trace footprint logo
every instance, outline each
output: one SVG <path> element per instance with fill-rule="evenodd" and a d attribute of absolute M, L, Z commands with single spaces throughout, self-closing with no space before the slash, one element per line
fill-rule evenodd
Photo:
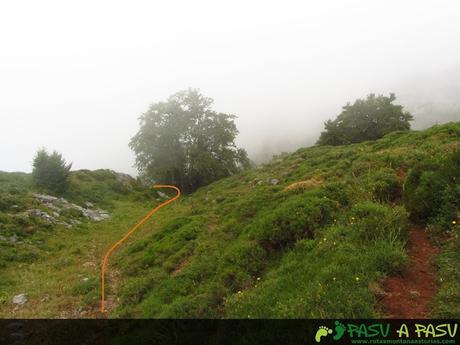
<path fill-rule="evenodd" d="M 335 341 L 340 340 L 343 336 L 345 332 L 346 328 L 345 328 L 344 324 L 340 323 L 339 321 L 335 321 L 335 333 L 336 333 L 333 337 L 333 338 Z"/>
<path fill-rule="evenodd" d="M 333 331 L 327 327 L 325 326 L 319 326 L 319 328 L 316 333 L 315 336 L 315 341 L 319 343 L 320 341 L 321 343 L 321 338 L 330 334 L 332 334 Z"/>

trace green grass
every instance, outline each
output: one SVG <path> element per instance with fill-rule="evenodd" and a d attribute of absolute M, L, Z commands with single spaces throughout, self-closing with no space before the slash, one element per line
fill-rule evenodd
<path fill-rule="evenodd" d="M 437 295 L 431 303 L 432 311 L 432 316 L 440 318 L 458 318 L 460 314 L 460 246 L 460 240 L 459 235 L 460 231 L 460 227 L 457 225 L 448 242 L 444 244 L 444 247 L 442 252 L 437 259 L 436 263 L 439 270 L 439 279 L 441 286 Z"/>
<path fill-rule="evenodd" d="M 10 173 L 0 172 L 0 237 L 0 267 L 5 267 L 12 262 L 19 262 L 30 263 L 37 259 L 42 243 L 59 227 L 49 223 L 39 217 L 29 216 L 24 213 L 29 209 L 39 209 L 51 214 L 55 211 L 39 203 L 32 194 L 39 191 L 34 188 L 30 174 L 20 173 Z M 112 210 L 116 202 L 122 200 L 136 202 L 146 202 L 154 200 L 155 193 L 144 187 L 137 180 L 127 181 L 121 181 L 117 178 L 117 174 L 109 170 L 97 170 L 92 172 L 84 170 L 71 172 L 69 190 L 61 196 L 83 207 L 85 202 L 93 202 L 96 206 Z M 72 209 L 61 211 L 60 221 L 66 221 L 73 219 L 86 223 L 79 211 Z M 19 244 L 9 240 L 15 238 Z"/>
<path fill-rule="evenodd" d="M 294 153 L 276 157 L 272 162 L 211 184 L 162 209 L 111 256 L 108 277 L 108 294 L 119 298 L 117 308 L 111 312 L 111 317 L 216 317 L 220 318 L 379 317 L 379 307 L 373 292 L 385 276 L 403 273 L 407 260 L 405 249 L 410 215 L 407 211 L 406 182 L 420 162 L 434 157 L 446 157 L 460 147 L 460 123 L 451 123 L 426 130 L 390 134 L 379 140 L 344 146 L 302 148 Z M 36 224 L 15 227 L 14 211 L 5 206 L 0 211 L 1 230 L 18 231 L 24 240 L 31 241 L 25 251 L 16 244 L 13 249 L 32 258 L 11 257 L 0 271 L 0 316 L 44 317 L 73 316 L 68 311 L 85 310 L 88 317 L 95 316 L 100 296 L 99 277 L 101 260 L 108 247 L 116 241 L 156 203 L 155 194 L 136 183 L 132 186 L 121 183 L 113 172 L 102 170 L 94 172 L 82 171 L 72 175 L 71 188 L 64 197 L 79 204 L 89 200 L 111 211 L 111 219 L 98 223 L 85 222 L 75 228 L 67 229 Z M 451 317 L 460 316 L 459 285 L 458 226 L 447 229 L 443 217 L 431 234 L 441 243 L 443 250 L 437 261 L 441 283 L 439 292 L 432 304 L 433 315 Z M 21 193 L 1 192 L 16 197 L 22 209 L 32 202 L 28 175 L 4 177 L 0 174 L 0 188 L 17 188 Z M 31 301 L 18 311 L 8 302 L 13 295 L 28 292 Z M 272 185 L 271 179 L 279 180 L 278 184 Z M 33 226 L 29 233 L 20 233 Z"/>
<path fill-rule="evenodd" d="M 433 240 L 437 242 L 442 250 L 436 261 L 439 272 L 438 279 L 440 284 L 440 288 L 437 295 L 431 303 L 432 314 L 437 317 L 447 318 L 460 316 L 460 254 L 459 226 L 460 220 L 460 151 L 458 147 L 451 153 L 439 152 L 437 156 L 422 158 L 410 172 L 407 179 L 404 201 L 406 209 L 410 211 L 411 217 L 415 221 L 425 223 Z"/>
<path fill-rule="evenodd" d="M 151 235 L 125 249 L 117 259 L 117 265 L 124 277 L 120 290 L 121 304 L 113 316 L 134 317 L 369 317 L 380 314 L 371 288 L 387 275 L 398 274 L 404 270 L 408 215 L 401 204 L 406 174 L 421 159 L 450 152 L 459 146 L 460 124 L 449 124 L 418 132 L 393 133 L 378 141 L 339 147 L 312 147 L 287 155 L 259 168 L 216 182 L 183 199 L 179 206 L 162 211 L 161 220 L 147 226 Z M 310 183 L 313 187 L 285 190 L 290 184 L 314 179 L 323 183 Z M 274 177 L 281 182 L 277 185 L 269 184 Z"/>
<path fill-rule="evenodd" d="M 100 301 L 100 266 L 104 255 L 110 244 L 121 238 L 132 225 L 148 211 L 150 205 L 143 203 L 135 203 L 131 201 L 116 201 L 113 207 L 113 215 L 110 219 L 97 223 L 87 223 L 83 226 L 71 229 L 57 228 L 44 241 L 40 247 L 38 260 L 31 263 L 18 263 L 9 265 L 1 271 L 0 296 L 5 296 L 5 302 L 0 305 L 0 317 L 58 317 L 62 316 L 75 317 L 71 312 L 81 309 L 94 312 L 98 308 Z M 20 293 L 27 293 L 29 301 L 19 310 L 14 312 L 14 306 L 10 302 L 12 297 Z M 109 278 L 108 282 L 109 294 L 111 286 Z M 109 270 L 114 268 L 109 261 Z M 83 278 L 89 278 L 86 283 Z"/>
<path fill-rule="evenodd" d="M 111 208 L 114 201 L 127 199 L 135 201 L 145 201 L 145 199 L 155 197 L 154 193 L 134 179 L 125 179 L 114 171 L 103 169 L 93 171 L 81 170 L 70 173 L 70 184 L 68 190 L 62 195 L 68 200 L 78 204 L 82 204 L 88 201 L 93 203 L 103 208 Z"/>
<path fill-rule="evenodd" d="M 99 223 L 86 220 L 74 210 L 63 211 L 59 220 L 77 219 L 82 222 L 69 229 L 57 224 L 50 224 L 38 217 L 27 216 L 23 213 L 28 209 L 36 208 L 49 212 L 54 211 L 37 202 L 32 194 L 37 191 L 32 184 L 30 174 L 0 172 L 0 301 L 0 317 L 58 317 L 63 315 L 76 317 L 68 311 L 93 308 L 100 302 L 100 265 L 102 258 L 109 245 L 117 240 L 148 211 L 152 204 L 156 204 L 153 193 L 134 180 L 128 184 L 124 181 L 119 181 L 116 174 L 107 170 L 94 171 L 72 171 L 70 188 L 64 196 L 67 200 L 82 205 L 87 201 L 94 202 L 96 207 L 104 207 L 111 211 L 111 219 Z M 21 293 L 27 293 L 29 301 L 17 312 L 11 302 L 12 296 Z M 16 242 L 10 240 L 11 236 L 15 236 Z"/>

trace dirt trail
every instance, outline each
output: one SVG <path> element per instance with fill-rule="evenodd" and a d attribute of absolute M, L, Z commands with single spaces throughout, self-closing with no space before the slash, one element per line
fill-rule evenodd
<path fill-rule="evenodd" d="M 432 264 L 432 260 L 440 250 L 430 242 L 425 229 L 418 227 L 412 227 L 409 233 L 409 246 L 408 250 L 409 260 L 408 268 L 404 275 L 387 278 L 383 283 L 384 294 L 381 305 L 384 316 L 390 318 L 425 318 L 429 317 L 427 305 L 437 291 L 436 271 Z"/>

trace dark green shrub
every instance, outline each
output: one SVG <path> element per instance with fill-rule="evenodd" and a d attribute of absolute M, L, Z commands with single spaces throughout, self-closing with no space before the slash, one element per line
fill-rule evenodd
<path fill-rule="evenodd" d="M 410 171 L 407 180 L 404 198 L 405 205 L 411 216 L 415 221 L 426 222 L 433 222 L 446 226 L 451 222 L 458 218 L 458 211 L 460 207 L 460 189 L 457 182 L 460 181 L 460 151 L 458 149 L 446 157 L 441 157 L 438 161 L 428 160 L 419 163 L 415 168 Z"/>
<path fill-rule="evenodd" d="M 274 211 L 265 215 L 258 223 L 252 225 L 250 230 L 255 239 L 259 241 L 265 249 L 270 250 L 284 247 L 290 245 L 303 238 L 313 238 L 315 230 L 320 227 L 324 226 L 330 222 L 333 212 L 337 207 L 337 203 L 325 197 L 321 198 L 313 197 L 305 198 L 298 196 L 289 199 L 283 203 Z"/>
<path fill-rule="evenodd" d="M 423 168 L 415 168 L 409 172 L 406 185 L 404 202 L 407 210 L 409 211 L 412 219 L 418 222 L 426 222 L 428 218 L 434 216 L 442 198 L 443 190 L 447 187 L 446 182 L 440 176 L 438 172 L 428 170 L 423 170 Z"/>
<path fill-rule="evenodd" d="M 380 169 L 372 176 L 371 181 L 371 186 L 374 198 L 380 202 L 394 202 L 402 196 L 402 187 L 394 171 L 390 169 Z"/>
<path fill-rule="evenodd" d="M 324 196 L 332 200 L 338 201 L 342 207 L 344 206 L 348 206 L 350 202 L 350 196 L 352 193 L 349 181 L 339 181 L 333 182 L 328 184 L 323 188 Z"/>
<path fill-rule="evenodd" d="M 254 242 L 247 242 L 243 243 L 237 242 L 228 249 L 224 255 L 224 261 L 228 264 L 238 266 L 240 270 L 244 270 L 253 276 L 262 270 L 266 264 L 266 253 L 263 249 L 258 243 Z"/>

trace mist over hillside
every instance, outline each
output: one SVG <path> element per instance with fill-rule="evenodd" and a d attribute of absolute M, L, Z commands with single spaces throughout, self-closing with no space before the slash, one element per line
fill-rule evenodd
<path fill-rule="evenodd" d="M 1 130 L 0 141 L 1 171 L 31 171 L 31 156 L 41 147 L 58 150 L 73 163 L 73 169 L 94 169 L 107 168 L 135 175 L 134 154 L 127 145 L 139 127 L 138 117 L 147 110 L 150 104 L 165 100 L 170 95 L 187 88 L 199 88 L 203 94 L 214 99 L 216 111 L 237 115 L 238 145 L 246 149 L 255 162 L 267 161 L 274 154 L 311 145 L 317 140 L 325 120 L 338 116 L 342 106 L 370 93 L 385 94 L 395 92 L 399 102 L 415 114 L 414 128 L 420 128 L 457 118 L 460 50 L 459 5 L 450 1 L 398 1 L 374 2 L 359 0 L 349 2 L 335 1 L 318 3 L 301 1 L 234 1 L 221 5 L 209 0 L 183 1 L 124 3 L 81 1 L 78 6 L 50 0 L 39 3 L 28 1 L 27 13 L 21 3 L 6 2 L 0 6 L 0 30 L 10 33 L 2 42 L 4 54 L 0 55 Z"/>
<path fill-rule="evenodd" d="M 460 120 L 460 65 L 436 74 L 432 74 L 422 75 L 416 78 L 410 79 L 403 83 L 399 88 L 400 102 L 414 115 L 415 119 L 413 126 L 416 129 L 423 129 L 435 124 L 439 124 L 451 121 L 456 121 Z"/>
<path fill-rule="evenodd" d="M 391 81 L 376 81 L 366 90 L 357 88 L 353 84 L 351 89 L 341 89 L 342 95 L 337 94 L 341 91 L 332 89 L 336 95 L 332 95 L 330 99 L 322 99 L 320 105 L 317 99 L 306 98 L 306 100 L 314 105 L 304 105 L 305 110 L 291 116 L 286 120 L 281 114 L 279 121 L 271 120 L 272 126 L 263 126 L 264 120 L 260 120 L 264 129 L 257 132 L 257 140 L 252 140 L 251 133 L 246 134 L 245 127 L 241 128 L 242 133 L 240 137 L 241 144 L 247 148 L 251 158 L 259 164 L 270 160 L 272 156 L 284 152 L 293 152 L 299 148 L 314 145 L 323 129 L 323 122 L 327 119 L 334 119 L 340 112 L 342 107 L 348 102 L 353 102 L 369 93 L 382 93 L 387 95 L 391 92 L 396 93 L 397 99 L 395 103 L 403 105 L 414 117 L 412 124 L 412 129 L 425 129 L 433 125 L 460 120 L 460 65 L 430 73 L 408 75 L 404 73 L 400 76 Z"/>

